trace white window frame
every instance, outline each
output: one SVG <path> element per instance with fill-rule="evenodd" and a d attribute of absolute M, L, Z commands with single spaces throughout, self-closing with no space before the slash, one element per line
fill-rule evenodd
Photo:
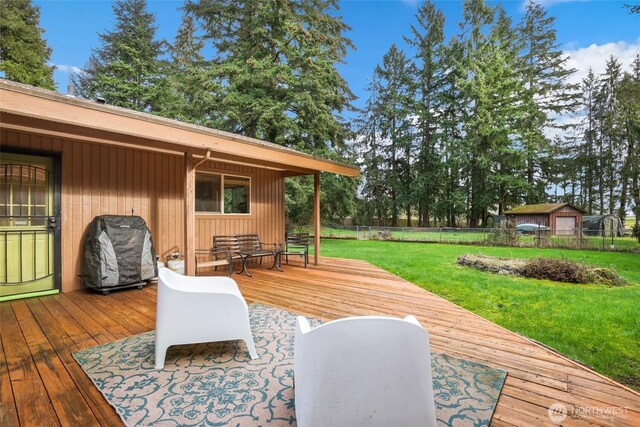
<path fill-rule="evenodd" d="M 252 209 L 252 177 L 250 176 L 231 174 L 227 174 L 215 172 L 203 171 L 196 171 L 194 181 L 197 180 L 198 174 L 215 175 L 220 176 L 220 201 L 221 212 L 203 211 L 195 211 L 196 215 L 205 215 L 228 216 L 234 216 L 238 215 L 243 216 L 250 216 Z M 226 176 L 237 178 L 249 179 L 249 190 L 248 199 L 249 209 L 248 213 L 224 213 L 224 184 Z M 194 190 L 194 202 L 196 195 Z M 195 181 L 194 183 L 194 188 L 195 190 Z"/>

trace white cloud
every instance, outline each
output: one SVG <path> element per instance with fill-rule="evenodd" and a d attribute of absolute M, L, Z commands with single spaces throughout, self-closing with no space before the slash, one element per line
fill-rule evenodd
<path fill-rule="evenodd" d="M 73 73 L 77 74 L 82 72 L 81 68 L 74 66 L 67 65 L 63 64 L 50 64 L 54 66 L 55 66 L 55 70 L 60 72 L 67 73 L 73 72 Z"/>
<path fill-rule="evenodd" d="M 548 8 L 554 5 L 562 3 L 575 2 L 580 2 L 589 1 L 587 0 L 533 0 L 533 2 L 541 5 L 547 9 Z M 529 0 L 524 0 L 521 5 L 521 8 L 523 11 L 526 10 L 526 7 L 529 2 Z"/>
<path fill-rule="evenodd" d="M 618 59 L 622 64 L 623 71 L 630 71 L 630 66 L 636 56 L 640 54 L 640 38 L 634 42 L 628 43 L 624 41 L 613 42 L 600 45 L 594 44 L 587 47 L 564 51 L 569 57 L 567 64 L 569 68 L 575 68 L 577 71 L 571 79 L 571 83 L 580 83 L 587 75 L 591 67 L 596 76 L 602 74 L 605 70 L 607 60 L 612 56 Z"/>

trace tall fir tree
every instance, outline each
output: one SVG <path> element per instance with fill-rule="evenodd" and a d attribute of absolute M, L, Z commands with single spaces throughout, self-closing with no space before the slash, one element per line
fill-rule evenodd
<path fill-rule="evenodd" d="M 493 92 L 493 121 L 497 132 L 494 138 L 495 155 L 494 159 L 493 178 L 496 194 L 497 210 L 500 215 L 510 207 L 522 204 L 522 195 L 527 189 L 527 182 L 520 173 L 525 167 L 525 158 L 522 150 L 517 141 L 522 140 L 523 131 L 522 124 L 528 113 L 524 104 L 526 84 L 522 78 L 522 59 L 518 56 L 520 45 L 510 19 L 501 5 L 496 7 L 496 21 L 490 32 L 490 41 L 495 57 L 491 62 L 490 70 L 495 77 L 492 82 Z"/>
<path fill-rule="evenodd" d="M 390 206 L 388 180 L 389 169 L 385 157 L 379 113 L 379 94 L 382 89 L 379 75 L 375 71 L 367 88 L 369 96 L 356 122 L 358 136 L 356 140 L 356 148 L 360 161 L 359 166 L 361 167 L 364 179 L 362 190 L 362 194 L 366 202 L 371 207 L 370 226 L 373 222 L 375 216 L 378 220 L 378 225 L 387 225 L 382 221 L 386 218 Z"/>
<path fill-rule="evenodd" d="M 211 43 L 215 53 L 211 63 L 209 87 L 215 88 L 216 95 L 211 108 L 212 126 L 228 131 L 269 141 L 326 157 L 338 156 L 345 161 L 352 161 L 346 141 L 352 137 L 351 129 L 341 115 L 345 111 L 353 109 L 351 103 L 355 97 L 335 67 L 343 61 L 352 43 L 344 34 L 349 28 L 336 13 L 339 8 L 337 0 L 299 0 L 287 2 L 252 0 L 204 0 L 187 2 L 184 9 L 202 24 L 206 40 Z M 340 200 L 334 199 L 336 206 L 353 207 L 356 181 L 322 175 L 322 190 L 328 199 L 339 194 L 343 196 Z M 311 180 L 303 178 L 288 180 L 286 191 L 292 201 L 305 202 L 313 192 Z M 344 215 L 343 210 L 322 211 L 324 219 Z M 294 205 L 291 211 L 302 212 L 308 210 L 308 205 Z M 345 189 L 353 189 L 347 198 Z"/>
<path fill-rule="evenodd" d="M 462 27 L 465 32 L 463 64 L 464 72 L 461 84 L 465 105 L 465 112 L 463 116 L 463 127 L 465 134 L 465 147 L 468 151 L 469 227 L 478 227 L 485 219 L 490 209 L 497 207 L 500 212 L 516 198 L 522 185 L 513 172 L 520 169 L 519 152 L 511 143 L 520 136 L 521 129 L 519 125 L 524 114 L 521 97 L 523 87 L 520 72 L 520 64 L 512 37 L 511 23 L 501 7 L 493 8 L 485 4 L 483 0 L 467 0 L 464 4 L 464 22 Z"/>
<path fill-rule="evenodd" d="M 40 26 L 40 8 L 34 5 L 31 0 L 0 0 L 0 71 L 6 79 L 47 89 L 55 90 L 55 85 L 53 77 L 54 66 L 48 65 L 52 51 L 43 37 L 45 31 Z"/>
<path fill-rule="evenodd" d="M 350 129 L 340 116 L 341 112 L 352 108 L 350 103 L 354 98 L 346 82 L 337 71 L 336 65 L 343 61 L 351 41 L 342 34 L 350 28 L 335 13 L 338 9 L 337 0 L 300 0 L 293 2 L 246 0 L 230 0 L 225 2 L 206 0 L 186 3 L 185 9 L 203 23 L 207 39 L 211 42 L 216 52 L 211 75 L 220 85 L 221 95 L 215 108 L 224 114 L 216 125 L 226 130 L 309 151 L 341 146 L 350 135 Z"/>
<path fill-rule="evenodd" d="M 493 22 L 494 10 L 482 0 L 465 0 L 463 7 L 463 22 L 461 26 L 463 33 L 460 37 L 463 44 L 463 56 L 462 60 L 463 74 L 460 83 L 465 105 L 462 125 L 465 135 L 464 140 L 466 152 L 469 157 L 467 189 L 468 193 L 468 210 L 469 226 L 473 228 L 478 227 L 492 203 L 493 199 L 489 193 L 492 149 L 491 121 L 492 117 L 490 110 L 492 103 L 489 98 L 491 88 L 487 86 L 485 68 L 490 66 L 490 56 L 492 47 L 487 34 L 487 29 Z"/>
<path fill-rule="evenodd" d="M 620 84 L 618 95 L 624 127 L 624 137 L 626 141 L 624 149 L 624 158 L 621 178 L 622 182 L 621 198 L 618 216 L 624 221 L 630 204 L 633 208 L 635 219 L 634 230 L 640 242 L 640 55 L 637 55 L 629 71 L 625 73 Z"/>
<path fill-rule="evenodd" d="M 596 118 L 598 122 L 599 132 L 598 144 L 599 152 L 599 191 L 601 214 L 614 214 L 619 197 L 620 172 L 622 165 L 620 155 L 622 151 L 624 134 L 620 105 L 618 97 L 622 75 L 621 63 L 612 55 L 607 62 L 605 70 L 600 79 L 599 91 L 596 95 Z"/>
<path fill-rule="evenodd" d="M 430 219 L 434 214 L 438 194 L 442 192 L 443 166 L 441 160 L 438 122 L 441 108 L 438 104 L 438 95 L 443 89 L 445 82 L 445 73 L 442 56 L 444 52 L 444 31 L 445 17 L 441 10 L 437 9 L 432 1 L 428 0 L 419 6 L 417 16 L 417 26 L 411 25 L 412 36 L 406 39 L 408 43 L 416 48 L 416 94 L 415 113 L 418 121 L 417 126 L 418 130 L 416 136 L 418 148 L 414 185 L 419 208 L 420 225 L 426 227 L 431 225 Z"/>
<path fill-rule="evenodd" d="M 76 78 L 75 83 L 80 96 L 91 99 L 101 97 L 109 104 L 140 111 L 160 112 L 167 96 L 166 81 L 162 65 L 161 58 L 165 51 L 165 40 L 156 40 L 155 16 L 147 10 L 147 0 L 117 0 L 113 6 L 116 21 L 114 30 L 99 34 L 101 46 L 93 51 L 86 68 Z"/>
<path fill-rule="evenodd" d="M 168 100 L 161 106 L 160 115 L 200 125 L 208 126 L 216 123 L 216 113 L 213 107 L 216 103 L 216 97 L 220 90 L 215 81 L 210 78 L 211 63 L 205 60 L 203 53 L 204 43 L 197 34 L 197 28 L 193 17 L 187 13 L 183 13 L 180 26 L 173 44 L 168 47 L 170 58 L 165 67 L 168 90 Z"/>
<path fill-rule="evenodd" d="M 450 227 L 458 227 L 458 217 L 467 211 L 466 187 L 466 177 L 463 172 L 468 170 L 469 157 L 465 149 L 461 124 L 463 120 L 464 108 L 464 100 L 462 94 L 464 70 L 463 64 L 464 46 L 460 40 L 453 38 L 448 44 L 442 57 L 445 72 L 444 79 L 444 88 L 438 95 L 441 112 L 439 119 L 441 133 L 444 181 L 444 187 L 442 197 L 437 205 L 440 218 Z"/>
<path fill-rule="evenodd" d="M 531 0 L 527 3 L 525 14 L 519 26 L 519 33 L 524 64 L 523 73 L 527 89 L 525 101 L 528 109 L 523 126 L 524 134 L 522 140 L 523 147 L 526 157 L 526 178 L 529 187 L 526 196 L 527 203 L 539 203 L 545 198 L 545 172 L 542 162 L 547 159 L 551 141 L 544 132 L 554 128 L 566 130 L 567 126 L 556 120 L 561 115 L 573 112 L 577 108 L 580 94 L 578 85 L 569 83 L 570 78 L 576 71 L 568 67 L 568 58 L 560 48 L 556 38 L 555 17 L 549 16 L 543 5 Z"/>
<path fill-rule="evenodd" d="M 554 179 L 549 183 L 556 188 L 572 188 L 568 202 L 576 203 L 584 208 L 588 213 L 597 211 L 596 190 L 596 183 L 600 168 L 599 159 L 596 153 L 598 134 L 598 125 L 596 119 L 596 98 L 599 82 L 591 68 L 581 83 L 581 91 L 580 106 L 577 112 L 577 124 L 572 131 L 565 135 L 555 147 L 559 155 L 553 175 Z M 558 202 L 562 197 L 555 197 Z"/>
<path fill-rule="evenodd" d="M 412 184 L 414 177 L 413 165 L 414 161 L 414 86 L 415 70 L 412 62 L 408 59 L 403 51 L 393 44 L 383 57 L 382 63 L 376 67 L 375 72 L 380 80 L 380 87 L 377 112 L 379 118 L 380 136 L 384 144 L 383 150 L 389 170 L 387 181 L 390 188 L 391 218 L 391 226 L 397 226 L 400 212 L 404 212 L 407 218 L 407 225 L 411 226 L 412 207 L 414 203 Z"/>

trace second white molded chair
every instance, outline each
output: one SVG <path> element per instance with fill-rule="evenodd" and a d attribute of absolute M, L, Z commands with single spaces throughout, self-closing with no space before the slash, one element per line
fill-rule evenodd
<path fill-rule="evenodd" d="M 295 339 L 294 360 L 295 409 L 298 427 L 357 427 L 387 427 L 391 426 L 414 427 L 435 427 L 436 423 L 428 333 L 412 315 L 404 319 L 370 316 L 341 319 L 324 324 L 312 330 L 306 318 L 298 316 Z"/>
<path fill-rule="evenodd" d="M 163 268 L 159 271 L 158 282 L 155 341 L 155 369 L 163 369 L 167 348 L 172 345 L 234 340 L 244 340 L 252 360 L 258 358 L 250 327 L 248 307 L 234 280 L 227 277 L 197 277 L 180 275 L 167 268 Z"/>

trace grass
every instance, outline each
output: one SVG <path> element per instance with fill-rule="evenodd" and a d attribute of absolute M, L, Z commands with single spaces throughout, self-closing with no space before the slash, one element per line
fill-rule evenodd
<path fill-rule="evenodd" d="M 322 243 L 322 255 L 366 260 L 506 328 L 550 346 L 567 356 L 592 367 L 597 371 L 640 391 L 640 254 L 569 250 L 467 246 L 381 241 L 363 241 L 324 239 Z M 541 257 L 563 257 L 583 263 L 614 269 L 631 284 L 623 287 L 607 287 L 600 285 L 578 285 L 492 274 L 457 265 L 456 258 L 465 253 L 524 258 Z"/>
<path fill-rule="evenodd" d="M 491 231 L 486 231 L 458 229 L 452 229 L 440 231 L 434 230 L 425 231 L 399 228 L 391 231 L 391 240 L 426 241 L 426 242 L 482 244 L 486 241 Z M 369 239 L 369 230 L 363 226 L 364 231 L 357 231 L 353 229 L 346 229 L 327 227 L 323 227 L 321 231 L 322 237 L 331 237 L 349 239 Z M 582 243 L 587 248 L 609 250 L 612 241 L 611 237 L 585 236 Z M 635 238 L 627 237 L 614 237 L 613 243 L 617 250 L 626 251 L 640 250 L 640 245 Z M 549 236 L 546 244 L 564 247 L 571 247 L 576 244 L 574 236 Z M 518 238 L 518 245 L 534 247 L 536 242 L 533 235 L 521 234 Z M 380 233 L 374 230 L 370 233 Z"/>

